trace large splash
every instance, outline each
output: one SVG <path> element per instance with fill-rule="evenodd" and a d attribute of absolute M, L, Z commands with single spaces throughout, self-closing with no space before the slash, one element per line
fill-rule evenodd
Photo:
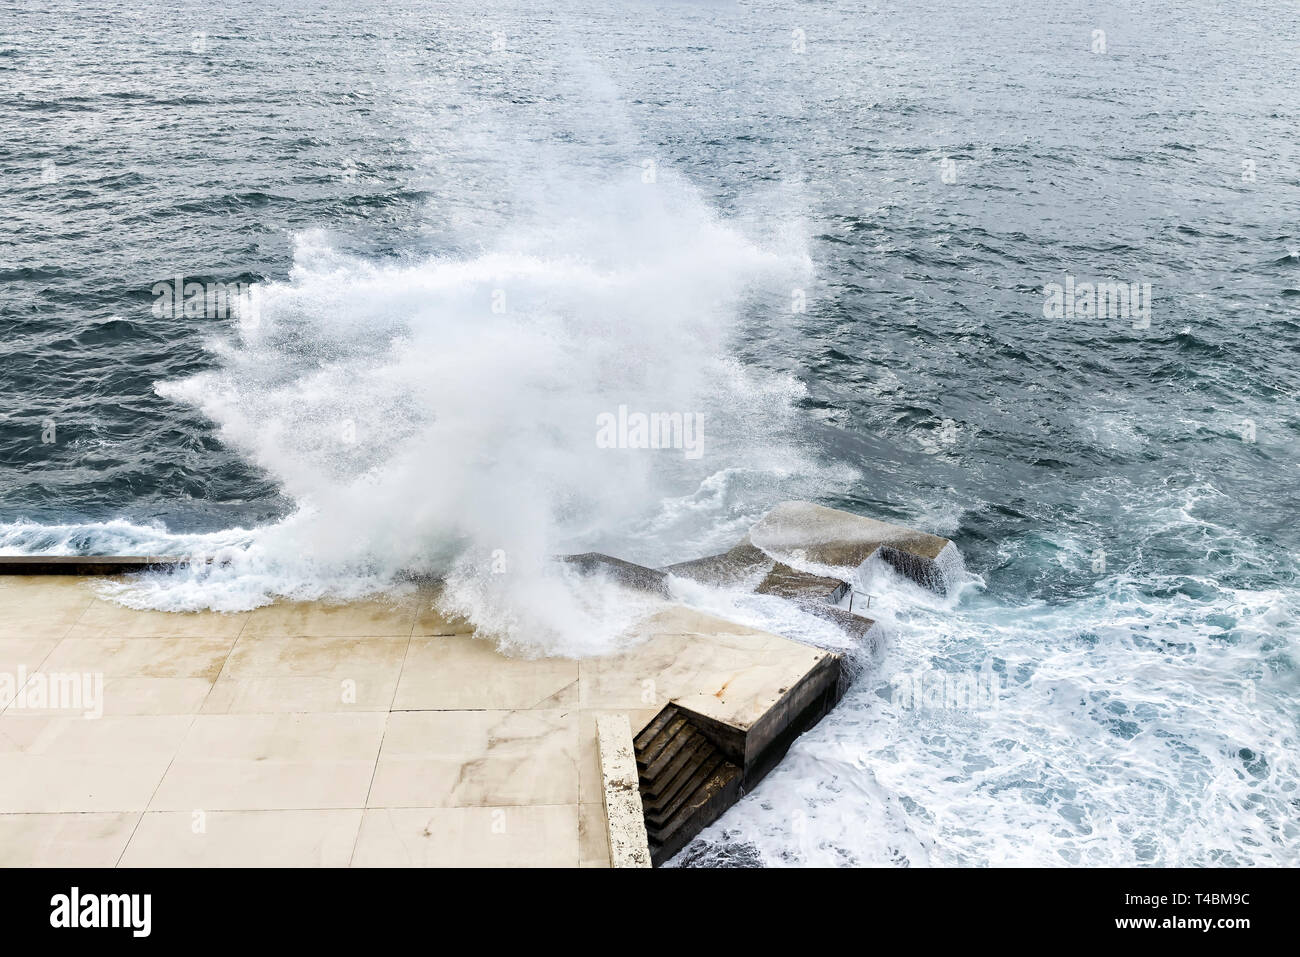
<path fill-rule="evenodd" d="M 156 386 L 165 397 L 197 407 L 211 419 L 221 440 L 276 479 L 297 509 L 279 523 L 206 543 L 187 540 L 194 557 L 214 560 L 178 575 L 144 579 L 114 590 L 127 603 L 169 608 L 246 609 L 282 596 L 353 598 L 385 587 L 411 573 L 447 576 L 446 604 L 504 642 L 545 652 L 580 654 L 602 650 L 635 619 L 638 604 L 570 576 L 553 559 L 559 553 L 599 546 L 638 558 L 664 557 L 674 523 L 663 516 L 694 500 L 694 536 L 716 525 L 721 535 L 768 503 L 756 490 L 807 470 L 793 442 L 792 402 L 801 392 L 794 380 L 753 371 L 732 358 L 731 348 L 747 309 L 762 301 L 785 301 L 807 279 L 808 256 L 788 235 L 755 236 L 719 219 L 685 182 L 662 170 L 650 184 L 636 171 L 592 182 L 519 217 L 495 245 L 477 255 L 377 262 L 341 252 L 323 231 L 300 236 L 289 280 L 264 286 L 256 312 L 246 309 L 229 335 L 211 340 L 215 369 Z M 663 431 L 667 448 L 637 448 L 624 423 L 635 414 L 680 416 L 694 432 Z M 624 433 L 601 441 L 597 423 L 612 423 Z"/>

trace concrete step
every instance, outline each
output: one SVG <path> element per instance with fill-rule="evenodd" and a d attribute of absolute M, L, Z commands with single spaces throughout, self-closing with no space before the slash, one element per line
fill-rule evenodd
<path fill-rule="evenodd" d="M 738 798 L 743 777 L 742 769 L 726 758 L 721 749 L 695 727 L 689 712 L 669 703 L 635 741 L 640 789 L 652 861 L 657 866 L 671 857 Z M 654 758 L 648 758 L 645 750 L 655 747 Z"/>
<path fill-rule="evenodd" d="M 775 765 L 794 739 L 831 709 L 843 690 L 841 658 L 834 654 L 810 651 L 810 666 L 798 679 L 743 702 L 712 695 L 687 696 L 692 708 L 677 700 L 666 705 L 633 740 L 640 795 L 652 863 L 657 867 L 670 858 L 756 784 Z"/>
<path fill-rule="evenodd" d="M 687 736 L 684 745 L 676 751 L 668 765 L 658 768 L 658 774 L 647 774 L 648 783 L 643 795 L 648 804 L 657 807 L 664 805 L 676 795 L 689 776 L 689 772 L 705 749 L 711 747 L 711 743 L 701 735 L 693 733 Z"/>
<path fill-rule="evenodd" d="M 657 761 L 671 742 L 675 740 L 680 733 L 687 725 L 687 719 L 684 715 L 678 714 L 669 719 L 659 733 L 652 737 L 642 749 L 638 749 L 637 755 L 638 771 L 644 771 L 652 764 Z"/>

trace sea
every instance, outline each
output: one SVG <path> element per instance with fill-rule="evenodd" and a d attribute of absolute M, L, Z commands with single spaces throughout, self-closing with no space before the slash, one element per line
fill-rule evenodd
<path fill-rule="evenodd" d="M 675 581 L 679 601 L 846 653 L 858 676 L 838 708 L 796 742 L 782 765 L 674 859 L 675 866 L 1293 865 L 1300 863 L 1300 566 L 1300 57 L 1300 8 L 1281 0 L 911 0 L 600 0 L 99 2 L 0 0 L 0 554 L 153 554 L 193 561 L 102 588 L 132 608 L 241 610 L 285 597 L 342 600 L 407 588 L 422 574 L 446 579 L 442 601 L 513 655 L 586 657 L 625 647 L 644 608 L 620 591 L 576 582 L 553 556 L 590 549 L 655 566 L 727 550 L 775 503 L 802 499 L 950 537 L 962 554 L 942 593 L 922 589 L 874 561 L 851 573 L 883 637 L 867 649 L 776 599 Z M 635 424 L 649 420 L 672 427 L 653 442 Z"/>

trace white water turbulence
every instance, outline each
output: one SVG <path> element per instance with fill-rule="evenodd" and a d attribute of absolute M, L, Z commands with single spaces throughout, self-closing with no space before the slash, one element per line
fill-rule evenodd
<path fill-rule="evenodd" d="M 980 576 L 957 571 L 960 581 L 944 596 L 920 587 L 874 557 L 856 575 L 855 586 L 877 597 L 869 613 L 884 631 L 883 651 L 830 714 L 800 738 L 769 776 L 674 860 L 676 866 L 1296 866 L 1300 839 L 1294 782 L 1299 774 L 1294 716 L 1294 593 L 1230 588 L 1201 578 L 1202 598 L 1180 594 L 1187 583 L 1168 578 L 1151 584 L 1116 573 L 1085 598 L 1014 605 L 986 591 Z M 758 615 L 754 625 L 789 628 Z"/>
<path fill-rule="evenodd" d="M 258 312 L 241 316 L 231 335 L 210 341 L 217 368 L 156 386 L 163 396 L 198 407 L 214 422 L 220 439 L 277 480 L 297 510 L 274 525 L 220 537 L 205 566 L 113 587 L 114 598 L 136 607 L 245 609 L 277 598 L 352 598 L 383 589 L 410 572 L 447 576 L 443 603 L 516 651 L 578 655 L 609 650 L 642 611 L 642 603 L 575 577 L 554 561 L 555 554 L 597 548 L 637 561 L 692 557 L 669 548 L 670 525 L 659 518 L 692 498 L 705 504 L 691 513 L 696 535 L 715 522 L 725 539 L 737 521 L 755 517 L 779 495 L 760 478 L 811 474 L 793 442 L 793 402 L 802 392 L 794 379 L 751 371 L 731 357 L 730 346 L 747 305 L 758 297 L 785 299 L 808 278 L 809 260 L 796 234 L 754 237 L 719 219 L 686 183 L 665 169 L 648 185 L 632 170 L 565 190 L 515 218 L 498 242 L 473 257 L 376 262 L 343 253 L 324 232 L 301 235 L 289 279 L 264 286 Z M 620 406 L 627 412 L 680 414 L 693 427 L 681 448 L 614 448 L 597 439 L 599 422 L 619 421 Z M 719 484 L 753 491 L 753 499 L 719 492 Z"/>

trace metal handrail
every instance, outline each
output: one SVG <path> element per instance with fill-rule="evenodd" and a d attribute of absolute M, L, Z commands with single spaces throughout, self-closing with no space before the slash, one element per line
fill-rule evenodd
<path fill-rule="evenodd" d="M 867 608 L 870 609 L 871 605 L 871 600 L 874 596 L 869 593 L 855 589 L 850 586 L 849 591 L 849 604 L 848 611 L 852 613 L 853 607 L 853 596 L 856 594 L 865 595 L 867 599 Z"/>

